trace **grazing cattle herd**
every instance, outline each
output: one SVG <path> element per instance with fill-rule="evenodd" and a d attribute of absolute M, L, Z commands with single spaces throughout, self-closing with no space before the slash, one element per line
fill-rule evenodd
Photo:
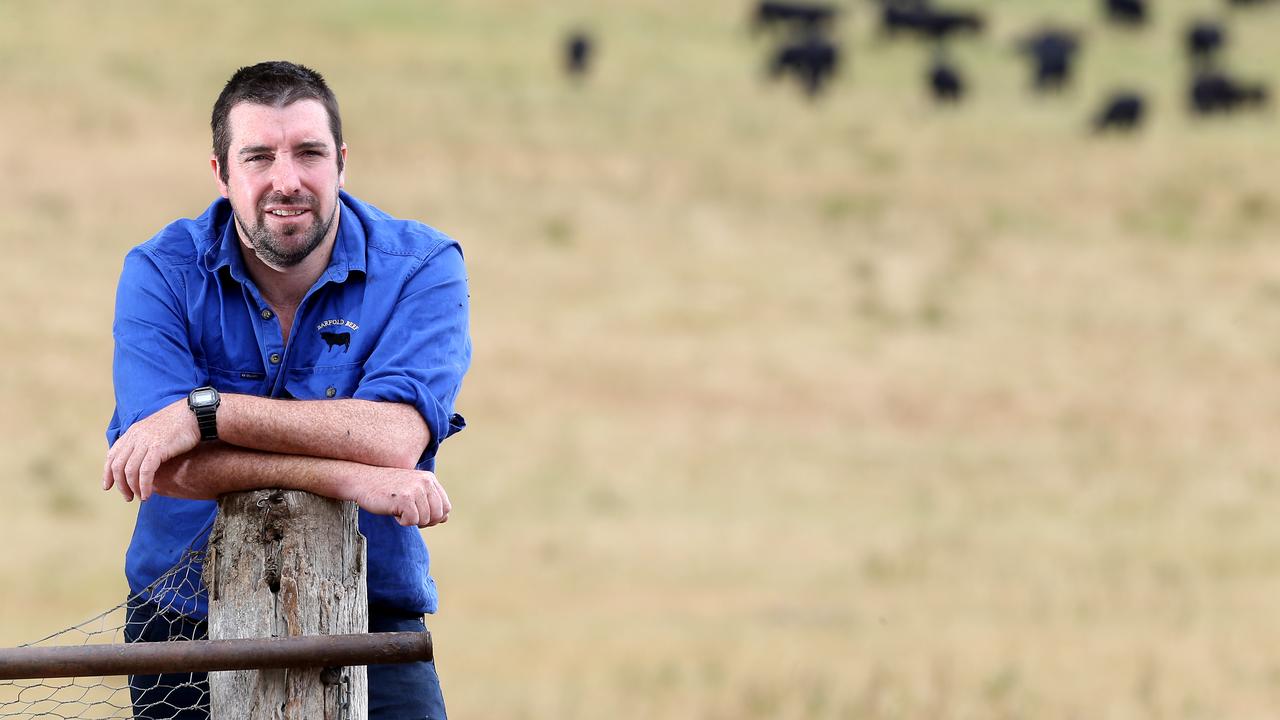
<path fill-rule="evenodd" d="M 933 0 L 848 0 L 844 1 L 756 0 L 749 13 L 751 35 L 757 43 L 763 37 L 773 43 L 766 62 L 768 78 L 795 82 L 811 100 L 823 95 L 849 59 L 836 34 L 837 22 L 867 2 L 875 13 L 877 42 L 908 40 L 931 45 L 933 54 L 924 74 L 924 90 L 939 106 L 961 103 L 973 90 L 973 85 L 948 52 L 949 43 L 958 38 L 984 36 L 990 23 L 982 11 L 941 6 Z M 1267 106 L 1269 95 L 1267 84 L 1259 79 L 1245 80 L 1226 69 L 1223 58 L 1229 46 L 1228 24 L 1235 11 L 1270 3 L 1276 0 L 1219 0 L 1224 6 L 1218 17 L 1194 17 L 1187 20 L 1182 41 L 1187 63 L 1186 109 L 1195 116 L 1226 115 Z M 1027 30 L 1013 43 L 1017 54 L 1027 63 L 1032 93 L 1054 94 L 1070 88 L 1089 30 L 1048 23 Z M 1103 99 L 1088 125 L 1093 132 L 1130 132 L 1141 128 L 1152 107 L 1141 89 L 1129 88 L 1115 91 Z M 1153 0 L 1099 0 L 1098 18 L 1123 35 L 1140 32 L 1151 23 Z M 585 74 L 596 42 L 587 34 L 577 30 L 564 41 L 565 70 L 575 78 Z"/>

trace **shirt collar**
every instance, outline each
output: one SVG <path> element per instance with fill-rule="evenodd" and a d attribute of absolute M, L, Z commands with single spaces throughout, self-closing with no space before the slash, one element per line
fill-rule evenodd
<path fill-rule="evenodd" d="M 353 208 L 356 201 L 344 191 L 340 190 L 338 198 L 342 206 L 338 220 L 339 226 L 327 273 L 333 282 L 344 282 L 352 271 L 366 273 L 366 250 L 367 240 L 365 228 Z"/>
<path fill-rule="evenodd" d="M 352 205 L 359 202 L 343 191 L 339 191 L 339 201 L 343 207 L 339 212 L 337 233 L 329 264 L 321 279 L 340 283 L 346 281 L 352 271 L 366 273 L 366 232 Z M 240 249 L 240 242 L 228 199 L 222 198 L 215 202 L 208 212 L 212 219 L 216 234 L 204 257 L 205 265 L 209 272 L 216 273 L 226 267 L 232 278 L 244 284 L 249 278 Z M 221 231 L 216 230 L 220 225 Z"/>

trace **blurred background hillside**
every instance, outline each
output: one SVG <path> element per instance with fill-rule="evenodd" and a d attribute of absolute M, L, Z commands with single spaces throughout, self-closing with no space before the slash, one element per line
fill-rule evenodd
<path fill-rule="evenodd" d="M 1106 26 L 1095 0 L 955 0 L 987 16 L 982 34 L 947 43 L 970 88 L 962 103 L 937 107 L 923 83 L 932 52 L 919 42 L 878 40 L 874 5 L 848 0 L 830 31 L 844 52 L 838 73 L 817 100 L 764 72 L 777 36 L 751 32 L 749 0 L 588 2 L 321 0 L 303 4 L 0 0 L 0 245 L 7 258 L 0 287 L 0 448 L 7 460 L 0 518 L 0 643 L 13 646 L 75 623 L 123 599 L 122 562 L 135 508 L 98 490 L 111 399 L 111 307 L 123 254 L 176 217 L 197 215 L 213 198 L 207 113 L 222 84 L 238 66 L 282 57 L 318 68 L 339 95 L 349 149 L 348 190 L 394 214 L 423 220 L 462 240 L 471 279 L 475 360 L 458 405 L 471 427 L 445 444 L 438 469 L 456 507 L 448 525 L 427 531 L 443 608 L 431 623 L 449 711 L 462 718 L 1261 718 L 1280 707 L 1280 473 L 1272 438 L 1280 422 L 1279 118 L 1267 109 L 1202 120 L 1187 115 L 1183 31 L 1192 17 L 1218 17 L 1230 26 L 1230 67 L 1260 82 L 1280 81 L 1280 4 L 1228 10 L 1225 0 L 1159 0 L 1144 29 Z M 1057 96 L 1033 96 L 1017 39 L 1046 21 L 1085 32 L 1075 84 Z M 1090 134 L 1096 107 L 1118 86 L 1147 92 L 1147 122 L 1134 133 Z M 597 40 L 592 69 L 576 82 L 562 73 L 562 40 L 577 26 Z"/>

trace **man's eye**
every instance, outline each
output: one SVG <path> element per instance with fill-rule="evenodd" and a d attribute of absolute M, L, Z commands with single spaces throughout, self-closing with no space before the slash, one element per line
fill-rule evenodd
<path fill-rule="evenodd" d="M 250 163 L 264 161 L 270 159 L 265 155 L 254 155 L 254 156 L 247 157 L 245 161 Z"/>

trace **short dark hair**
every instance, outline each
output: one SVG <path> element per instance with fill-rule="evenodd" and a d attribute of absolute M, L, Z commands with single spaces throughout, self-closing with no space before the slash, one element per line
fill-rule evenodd
<path fill-rule="evenodd" d="M 230 141 L 229 113 L 234 106 L 243 102 L 279 107 L 284 107 L 303 99 L 315 99 L 325 107 L 334 141 L 339 172 L 343 168 L 341 120 L 337 100 L 320 73 L 301 65 L 285 61 L 268 61 L 238 69 L 228 81 L 213 106 L 211 122 L 214 155 L 218 160 L 221 179 L 225 184 L 228 180 L 228 157 Z"/>

